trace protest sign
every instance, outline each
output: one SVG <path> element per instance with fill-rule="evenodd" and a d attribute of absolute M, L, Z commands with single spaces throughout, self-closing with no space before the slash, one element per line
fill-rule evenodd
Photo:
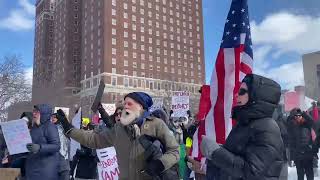
<path fill-rule="evenodd" d="M 103 80 L 102 81 L 101 79 L 100 84 L 98 88 L 96 96 L 91 108 L 91 110 L 95 113 L 97 112 L 99 103 L 100 103 L 104 92 L 105 86 L 105 84 Z"/>
<path fill-rule="evenodd" d="M 55 107 L 54 110 L 55 113 L 57 113 L 57 110 L 61 109 L 65 114 L 68 119 L 69 117 L 70 109 L 66 107 Z"/>
<path fill-rule="evenodd" d="M 299 96 L 297 92 L 286 92 L 284 95 L 285 108 L 285 112 L 290 112 L 293 108 L 297 108 L 300 107 L 300 103 Z"/>
<path fill-rule="evenodd" d="M 175 91 L 177 92 L 173 92 L 172 101 L 171 109 L 173 112 L 172 117 L 183 117 L 187 116 L 187 111 L 188 111 L 190 107 L 189 106 L 189 96 L 190 96 L 189 92 L 183 91 Z"/>
<path fill-rule="evenodd" d="M 109 115 L 115 114 L 114 113 L 116 109 L 116 105 L 114 104 L 102 104 L 103 108 L 105 109 L 108 114 Z"/>
<path fill-rule="evenodd" d="M 71 138 L 70 145 L 70 158 L 72 159 L 73 157 L 76 153 L 77 149 L 78 149 L 82 148 L 80 147 L 80 143 L 77 142 Z M 71 122 L 74 127 L 78 129 L 80 129 L 81 123 L 81 107 L 78 112 L 74 117 Z"/>
<path fill-rule="evenodd" d="M 20 169 L 18 168 L 0 168 L 0 179 L 3 180 L 7 180 L 20 179 L 19 177 L 21 173 L 20 174 Z"/>
<path fill-rule="evenodd" d="M 161 109 L 163 106 L 163 98 L 153 98 L 153 105 L 150 109 L 151 113 L 152 112 L 157 109 Z"/>
<path fill-rule="evenodd" d="M 120 171 L 119 170 L 116 154 L 116 151 L 114 147 L 108 147 L 110 148 L 99 149 L 95 150 L 97 151 L 97 155 L 99 159 L 98 168 L 99 180 L 118 180 L 119 178 Z"/>
<path fill-rule="evenodd" d="M 32 141 L 29 130 L 27 126 L 27 124 L 25 120 L 19 119 L 21 120 L 15 120 L 1 123 L 1 127 L 9 152 L 10 155 L 18 154 L 22 153 L 29 152 L 26 147 L 27 143 L 32 143 Z"/>

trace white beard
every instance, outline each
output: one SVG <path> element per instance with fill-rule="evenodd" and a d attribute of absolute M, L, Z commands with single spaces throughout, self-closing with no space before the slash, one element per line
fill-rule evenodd
<path fill-rule="evenodd" d="M 122 113 L 120 120 L 120 123 L 125 126 L 129 125 L 130 124 L 140 116 L 140 113 L 135 111 L 125 110 L 123 110 Z"/>

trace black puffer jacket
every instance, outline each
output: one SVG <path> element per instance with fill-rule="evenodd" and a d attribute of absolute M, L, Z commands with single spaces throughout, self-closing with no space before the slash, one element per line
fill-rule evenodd
<path fill-rule="evenodd" d="M 232 130 L 223 146 L 212 154 L 212 160 L 208 162 L 207 179 L 213 180 L 278 180 L 283 162 L 282 158 L 283 146 L 280 130 L 276 122 L 271 118 L 275 108 L 279 102 L 280 96 L 280 86 L 275 82 L 269 79 L 255 75 L 247 75 L 243 81 L 248 85 L 249 95 L 249 101 L 246 105 L 237 107 L 233 109 L 233 117 L 237 120 L 237 124 Z"/>
<path fill-rule="evenodd" d="M 286 161 L 288 160 L 288 155 L 286 149 L 287 148 L 289 148 L 289 136 L 287 128 L 287 120 L 282 113 L 282 107 L 280 106 L 278 106 L 273 114 L 273 117 L 272 117 L 276 122 L 278 125 L 280 129 L 281 135 L 284 145 L 283 159 Z"/>
<path fill-rule="evenodd" d="M 88 148 L 82 145 L 80 150 L 78 149 L 75 155 L 71 164 L 71 169 L 70 174 L 73 175 L 76 168 L 76 172 L 75 176 L 76 178 L 91 179 L 95 179 L 97 175 L 97 165 L 98 159 L 95 150 Z"/>
<path fill-rule="evenodd" d="M 317 149 L 316 148 L 313 144 L 312 137 L 311 133 L 313 125 L 313 120 L 308 114 L 304 112 L 303 111 L 302 116 L 305 120 L 305 123 L 301 124 L 300 125 L 295 122 L 294 117 L 296 109 L 294 109 L 290 114 L 288 118 L 288 123 L 289 141 L 289 145 L 293 160 L 312 159 L 316 154 Z"/>

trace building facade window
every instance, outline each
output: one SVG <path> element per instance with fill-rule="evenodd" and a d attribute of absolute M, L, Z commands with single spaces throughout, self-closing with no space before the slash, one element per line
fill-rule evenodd
<path fill-rule="evenodd" d="M 116 74 L 116 68 L 112 68 L 112 74 Z"/>
<path fill-rule="evenodd" d="M 124 85 L 125 87 L 129 87 L 129 78 L 124 78 Z"/>
<path fill-rule="evenodd" d="M 112 25 L 116 25 L 116 19 L 112 19 Z"/>
<path fill-rule="evenodd" d="M 117 77 L 113 76 L 111 79 L 111 83 L 113 86 L 117 86 Z"/>

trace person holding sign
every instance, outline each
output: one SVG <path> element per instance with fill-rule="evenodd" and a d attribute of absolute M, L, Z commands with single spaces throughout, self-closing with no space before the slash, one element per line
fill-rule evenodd
<path fill-rule="evenodd" d="M 83 145 L 95 149 L 100 149 L 113 146 L 115 147 L 119 164 L 120 175 L 119 179 L 124 180 L 146 180 L 154 178 L 163 179 L 162 176 L 169 169 L 176 165 L 179 159 L 179 146 L 166 124 L 162 120 L 150 116 L 149 108 L 153 105 L 152 99 L 148 94 L 141 92 L 134 92 L 125 96 L 124 100 L 125 102 L 124 108 L 120 119 L 120 123 L 116 123 L 113 128 L 109 129 L 101 133 L 90 132 L 82 130 L 76 129 L 64 118 L 60 119 L 66 133 L 70 137 L 74 139 Z M 145 158 L 145 152 L 150 152 L 150 150 L 143 148 L 138 139 L 144 135 L 147 135 L 160 141 L 165 148 L 162 155 L 156 158 L 148 158 L 152 160 L 148 161 Z M 177 179 L 177 176 L 172 176 L 171 179 Z"/>
<path fill-rule="evenodd" d="M 30 153 L 29 154 L 26 160 L 26 179 L 29 180 L 44 180 L 42 179 L 51 180 L 58 180 L 59 158 L 60 143 L 58 131 L 56 126 L 50 122 L 51 115 L 53 111 L 51 106 L 45 104 L 41 104 L 34 107 L 33 112 L 33 125 L 30 131 L 32 142 L 33 143 L 27 144 L 27 148 Z"/>

